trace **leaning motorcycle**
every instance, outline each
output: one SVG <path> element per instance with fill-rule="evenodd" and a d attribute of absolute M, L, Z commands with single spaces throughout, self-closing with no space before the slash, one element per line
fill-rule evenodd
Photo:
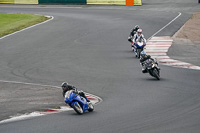
<path fill-rule="evenodd" d="M 135 48 L 134 52 L 136 57 L 140 58 L 140 55 L 143 50 L 145 46 L 145 43 L 143 39 L 137 39 L 137 40 L 134 46 Z"/>
<path fill-rule="evenodd" d="M 134 43 L 133 45 L 134 36 L 136 33 L 136 31 L 134 31 L 133 37 L 131 34 L 128 38 L 128 40 L 131 44 L 132 51 L 134 51 Z"/>
<path fill-rule="evenodd" d="M 154 77 L 158 80 L 160 80 L 160 67 L 159 69 L 157 61 L 154 61 L 150 59 L 147 59 L 144 63 L 144 67 L 146 67 L 147 72 L 153 77 Z"/>
<path fill-rule="evenodd" d="M 89 110 L 87 111 L 92 112 L 94 109 L 94 107 L 92 103 L 90 103 L 88 104 L 85 98 L 81 97 L 80 95 L 76 94 L 74 90 L 69 90 L 71 91 L 67 91 L 65 95 L 65 103 L 66 103 L 71 107 L 79 114 L 81 115 L 82 114 L 86 111 Z"/>

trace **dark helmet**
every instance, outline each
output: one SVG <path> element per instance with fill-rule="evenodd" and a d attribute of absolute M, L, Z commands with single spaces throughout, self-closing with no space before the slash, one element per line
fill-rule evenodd
<path fill-rule="evenodd" d="M 135 29 L 140 29 L 139 25 L 137 25 L 136 24 Z"/>
<path fill-rule="evenodd" d="M 62 89 L 66 88 L 67 86 L 68 88 L 68 83 L 67 82 L 63 82 L 61 85 Z"/>

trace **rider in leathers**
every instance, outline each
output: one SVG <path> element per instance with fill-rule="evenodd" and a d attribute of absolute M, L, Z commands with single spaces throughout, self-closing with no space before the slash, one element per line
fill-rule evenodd
<path fill-rule="evenodd" d="M 154 63 L 155 61 L 153 58 L 152 59 L 150 55 L 146 55 L 144 51 L 142 51 L 141 54 L 140 62 L 142 66 L 142 71 L 143 73 L 147 73 L 147 70 L 144 64 L 147 59 L 151 59 Z M 158 62 L 156 62 L 156 63 L 157 63 Z"/>
<path fill-rule="evenodd" d="M 146 45 L 146 39 L 145 39 L 143 34 L 142 33 L 142 29 L 138 29 L 136 35 L 135 33 L 133 43 L 137 43 L 135 42 L 139 39 L 143 40 L 145 45 Z"/>
<path fill-rule="evenodd" d="M 62 93 L 64 98 L 66 92 L 70 90 L 74 90 L 75 92 L 76 93 L 85 98 L 87 102 L 90 102 L 90 100 L 86 97 L 84 92 L 82 91 L 78 91 L 77 88 L 72 85 L 70 85 L 66 82 L 63 82 L 61 85 L 63 92 Z"/>
<path fill-rule="evenodd" d="M 136 48 L 138 47 L 135 46 L 137 41 L 139 41 L 137 40 L 143 41 L 145 47 L 146 43 L 146 39 L 145 39 L 143 34 L 142 33 L 142 29 L 138 29 L 136 35 L 135 33 L 133 41 L 134 47 L 133 45 L 134 49 L 135 53 L 136 52 Z"/>
<path fill-rule="evenodd" d="M 137 31 L 139 28 L 139 26 L 137 24 L 132 30 L 130 33 L 129 38 L 128 36 L 128 41 L 132 43 L 133 39 L 132 41 L 134 35 L 135 35 Z"/>

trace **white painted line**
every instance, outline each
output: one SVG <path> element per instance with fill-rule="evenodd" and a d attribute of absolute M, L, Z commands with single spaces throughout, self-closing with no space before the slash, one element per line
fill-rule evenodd
<path fill-rule="evenodd" d="M 164 53 L 157 53 L 145 52 L 152 55 L 150 56 L 166 56 L 168 54 Z"/>
<path fill-rule="evenodd" d="M 18 116 L 11 116 L 11 118 L 9 119 L 5 119 L 7 120 L 0 121 L 0 125 L 1 123 L 5 123 L 15 121 L 22 120 L 30 118 L 44 115 L 54 113 L 58 113 L 63 111 L 74 110 L 69 107 L 65 106 L 66 107 L 61 106 L 60 109 L 50 109 L 55 111 L 50 112 L 35 112 L 27 114 L 25 114 Z M 23 84 L 28 85 L 34 85 L 38 86 L 49 87 L 59 88 L 61 87 L 49 85 L 45 85 L 32 83 L 23 82 L 13 81 L 0 80 L 0 82 L 9 83 Z M 102 102 L 103 100 L 99 97 L 95 95 L 88 93 L 86 93 L 86 96 L 90 96 L 95 98 L 99 100 L 92 101 L 91 99 L 91 101 L 92 103 L 96 105 Z"/>
<path fill-rule="evenodd" d="M 171 45 L 173 41 L 171 42 L 165 42 L 153 41 L 150 40 L 146 43 L 148 44 L 152 44 L 159 45 L 157 44 L 164 45 Z"/>
<path fill-rule="evenodd" d="M 170 59 L 170 57 L 166 56 L 153 56 L 151 57 L 155 57 L 159 59 L 159 60 L 162 59 Z"/>
<path fill-rule="evenodd" d="M 148 50 L 149 49 L 169 49 L 169 47 L 156 47 L 158 46 L 155 47 L 149 46 L 144 47 Z"/>
<path fill-rule="evenodd" d="M 191 66 L 188 68 L 193 69 L 200 70 L 200 67 L 198 66 Z"/>
<path fill-rule="evenodd" d="M 21 30 L 15 32 L 4 36 L 0 38 L 0 40 L 10 36 L 18 33 L 26 30 L 40 25 L 48 22 L 54 19 L 54 17 L 52 16 L 45 16 L 51 18 L 45 21 L 31 26 Z"/>
<path fill-rule="evenodd" d="M 177 65 L 175 66 L 182 65 L 180 66 L 187 65 L 191 65 L 189 63 L 179 62 L 172 63 L 168 62 L 167 63 L 171 65 Z"/>
<path fill-rule="evenodd" d="M 161 40 L 166 39 L 172 39 L 168 36 L 164 36 L 160 37 L 158 36 L 156 37 L 151 38 L 154 39 Z"/>
<path fill-rule="evenodd" d="M 0 121 L 0 124 L 5 123 L 7 123 L 17 121 L 28 119 L 35 117 L 46 115 L 56 113 L 60 113 L 60 112 L 73 110 L 70 106 L 66 105 L 67 106 L 62 106 L 58 109 L 48 109 L 45 111 L 40 111 L 42 112 L 36 111 L 37 112 L 23 114 L 21 115 L 11 116 L 11 118 L 4 120 Z M 97 96 L 87 93 L 86 94 L 87 98 L 88 96 L 94 99 L 95 100 L 91 100 L 91 103 L 95 105 L 100 104 L 98 103 L 102 102 L 102 99 Z"/>
<path fill-rule="evenodd" d="M 146 52 L 151 53 L 161 53 L 169 51 L 167 50 L 169 49 L 163 50 L 159 50 L 155 49 L 157 50 L 153 49 L 149 49 L 147 50 L 146 51 Z"/>
<path fill-rule="evenodd" d="M 150 40 L 147 42 L 173 42 L 173 40 L 156 40 L 152 39 L 154 40 Z"/>
<path fill-rule="evenodd" d="M 172 59 L 169 61 L 162 61 L 160 60 L 161 63 L 181 63 L 181 61 L 176 60 Z"/>
<path fill-rule="evenodd" d="M 32 112 L 34 113 L 27 114 L 16 116 L 11 117 L 10 119 L 5 119 L 7 120 L 0 121 L 0 124 L 5 123 L 16 121 L 23 120 L 30 118 L 31 118 L 44 115 L 45 114 L 43 114 L 36 112 Z"/>
<path fill-rule="evenodd" d="M 60 87 L 58 86 L 47 85 L 32 83 L 22 82 L 14 81 L 0 80 L 0 82 L 9 83 L 23 84 L 28 85 L 33 85 L 47 87 L 52 87 L 60 89 Z M 87 95 L 90 96 L 94 97 L 100 100 L 99 101 L 97 104 L 101 103 L 103 100 L 99 97 L 95 95 L 89 93 L 85 93 L 86 95 L 87 97 Z"/>
<path fill-rule="evenodd" d="M 166 59 L 159 59 L 160 62 L 167 62 L 172 61 L 176 61 L 178 60 L 174 60 L 170 58 Z"/>
<path fill-rule="evenodd" d="M 164 29 L 178 18 L 182 15 L 181 14 L 180 11 L 178 16 L 177 16 L 167 24 L 162 28 L 152 35 L 148 40 L 149 40 L 153 37 Z"/>
<path fill-rule="evenodd" d="M 49 85 L 45 85 L 33 83 L 22 82 L 14 81 L 0 80 L 0 82 L 11 83 L 21 84 L 32 85 L 41 86 L 46 87 L 50 87 L 59 88 L 61 87 Z"/>
<path fill-rule="evenodd" d="M 172 45 L 154 45 L 156 44 L 152 45 L 147 44 L 145 47 L 145 48 L 148 47 L 164 47 L 162 48 L 166 47 L 168 48 Z"/>

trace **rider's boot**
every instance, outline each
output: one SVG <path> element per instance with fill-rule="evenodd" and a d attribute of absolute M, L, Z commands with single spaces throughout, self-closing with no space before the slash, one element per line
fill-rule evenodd
<path fill-rule="evenodd" d="M 147 73 L 147 70 L 142 68 L 142 72 L 144 73 Z"/>
<path fill-rule="evenodd" d="M 89 104 L 90 102 L 90 101 L 86 96 L 86 100 Z"/>

